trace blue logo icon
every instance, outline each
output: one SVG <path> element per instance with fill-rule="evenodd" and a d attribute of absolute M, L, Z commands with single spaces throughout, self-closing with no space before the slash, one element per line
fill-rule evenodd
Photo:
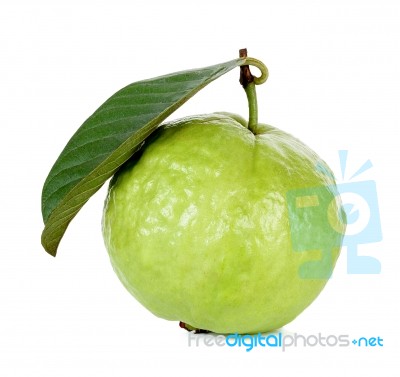
<path fill-rule="evenodd" d="M 370 180 L 366 181 L 361 181 L 342 183 L 337 185 L 347 217 L 347 228 L 343 243 L 347 248 L 347 272 L 350 274 L 379 274 L 381 271 L 381 265 L 379 260 L 375 257 L 358 255 L 358 246 L 364 244 L 374 243 L 382 241 L 382 234 L 380 218 L 376 185 L 374 181 Z M 339 155 L 342 177 L 344 181 L 346 168 L 348 152 L 347 150 L 340 150 Z M 349 178 L 349 181 L 358 176 L 373 166 L 369 159 Z"/>
<path fill-rule="evenodd" d="M 300 278 L 329 278 L 332 272 L 335 258 L 338 255 L 341 243 L 347 248 L 347 273 L 352 274 L 379 274 L 382 266 L 376 257 L 358 255 L 358 249 L 360 245 L 379 242 L 382 240 L 382 234 L 379 211 L 377 191 L 375 182 L 371 180 L 359 181 L 352 180 L 374 166 L 368 159 L 347 181 L 339 184 L 290 190 L 287 194 L 287 199 L 293 251 L 298 252 L 318 252 L 319 256 L 302 264 L 299 270 Z M 342 177 L 344 182 L 348 154 L 348 150 L 340 150 L 339 155 Z M 333 179 L 333 175 L 326 166 L 318 165 L 315 169 Z M 338 205 L 339 194 L 343 206 Z M 348 224 L 344 235 L 345 224 Z M 324 235 L 322 240 L 318 235 Z"/>

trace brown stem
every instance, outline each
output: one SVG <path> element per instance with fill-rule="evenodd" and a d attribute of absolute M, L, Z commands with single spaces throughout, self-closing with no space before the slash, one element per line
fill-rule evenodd
<path fill-rule="evenodd" d="M 246 88 L 248 84 L 249 84 L 254 81 L 254 78 L 250 70 L 249 65 L 242 65 L 244 66 L 240 66 L 240 77 L 239 81 L 243 88 Z M 246 58 L 247 56 L 247 49 L 245 48 L 239 50 L 239 57 L 242 58 Z"/>

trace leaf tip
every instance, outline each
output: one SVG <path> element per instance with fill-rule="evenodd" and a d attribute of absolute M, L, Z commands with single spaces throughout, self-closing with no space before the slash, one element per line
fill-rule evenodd
<path fill-rule="evenodd" d="M 44 231 L 43 231 L 41 239 L 41 243 L 45 251 L 50 255 L 54 257 L 56 257 L 57 252 L 57 248 L 58 244 L 54 246 L 55 245 L 48 244 L 45 239 L 45 236 Z"/>

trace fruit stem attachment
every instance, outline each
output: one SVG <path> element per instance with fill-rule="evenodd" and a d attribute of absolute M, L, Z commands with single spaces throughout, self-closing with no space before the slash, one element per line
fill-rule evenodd
<path fill-rule="evenodd" d="M 248 100 L 249 112 L 248 128 L 255 134 L 258 123 L 258 110 L 256 89 L 256 85 L 262 84 L 267 80 L 268 76 L 268 70 L 266 66 L 260 61 L 256 59 L 247 57 L 247 49 L 242 49 L 238 51 L 241 58 L 245 58 L 244 64 L 240 68 L 240 82 L 244 89 Z M 249 65 L 256 66 L 261 72 L 261 76 L 257 77 L 253 76 L 250 70 Z"/>
<path fill-rule="evenodd" d="M 248 127 L 254 134 L 258 123 L 258 108 L 256 90 L 254 81 L 245 86 L 244 88 L 248 102 L 249 112 Z"/>

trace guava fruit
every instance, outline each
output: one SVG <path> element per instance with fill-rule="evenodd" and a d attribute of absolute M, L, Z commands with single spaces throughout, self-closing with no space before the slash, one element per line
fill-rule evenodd
<path fill-rule="evenodd" d="M 103 236 L 113 268 L 123 284 L 132 295 L 156 316 L 169 320 L 184 322 L 189 329 L 201 329 L 223 334 L 266 332 L 280 328 L 291 321 L 313 302 L 328 281 L 340 252 L 346 221 L 334 179 L 328 166 L 308 147 L 293 136 L 266 124 L 258 124 L 250 130 L 241 116 L 225 113 L 215 113 L 184 118 L 161 125 L 145 142 L 142 148 L 115 174 L 110 183 L 102 221 Z"/>

